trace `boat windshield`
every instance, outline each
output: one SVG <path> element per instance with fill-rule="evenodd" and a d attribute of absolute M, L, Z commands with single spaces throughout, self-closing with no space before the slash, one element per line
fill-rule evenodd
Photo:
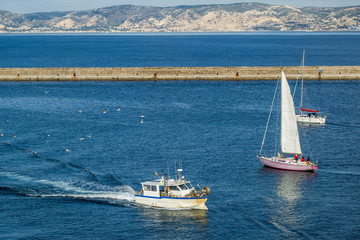
<path fill-rule="evenodd" d="M 187 190 L 188 189 L 186 185 L 184 184 L 179 185 L 180 189 L 183 190 Z"/>
<path fill-rule="evenodd" d="M 177 186 L 169 186 L 169 190 L 172 191 L 178 191 L 179 189 L 178 190 Z"/>
<path fill-rule="evenodd" d="M 188 189 L 192 189 L 193 187 L 190 183 L 186 183 L 186 185 Z"/>

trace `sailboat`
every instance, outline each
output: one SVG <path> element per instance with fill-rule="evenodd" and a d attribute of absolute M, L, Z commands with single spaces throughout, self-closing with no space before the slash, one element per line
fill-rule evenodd
<path fill-rule="evenodd" d="M 283 71 L 281 71 L 281 126 L 280 149 L 278 156 L 269 157 L 262 155 L 262 148 L 263 148 L 270 119 L 272 108 L 270 112 L 266 128 L 259 155 L 257 157 L 265 166 L 273 168 L 285 170 L 300 171 L 313 171 L 318 169 L 318 165 L 311 162 L 309 156 L 306 161 L 302 155 L 296 117 L 295 112 L 294 104 L 289 85 L 285 75 Z M 274 98 L 275 100 L 276 92 L 275 90 Z"/>
<path fill-rule="evenodd" d="M 303 80 L 304 64 L 305 54 L 305 50 L 303 51 L 302 68 L 302 73 L 301 90 L 300 109 L 301 110 L 300 115 L 296 115 L 296 118 L 298 123 L 313 124 L 325 124 L 326 116 L 323 116 L 319 115 L 320 110 L 307 109 L 303 108 Z"/>

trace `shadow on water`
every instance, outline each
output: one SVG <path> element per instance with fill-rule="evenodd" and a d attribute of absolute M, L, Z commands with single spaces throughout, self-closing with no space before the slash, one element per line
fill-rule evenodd
<path fill-rule="evenodd" d="M 287 171 L 264 167 L 258 172 L 262 179 L 266 181 L 271 181 L 273 184 L 273 188 L 270 195 L 264 196 L 264 200 L 266 207 L 268 210 L 266 218 L 261 221 L 257 220 L 254 220 L 255 223 L 267 229 L 271 229 L 278 234 L 280 231 L 280 236 L 286 238 L 311 238 L 307 231 L 302 223 L 307 222 L 312 217 L 303 213 L 302 202 L 305 199 L 304 194 L 307 190 L 305 189 L 311 185 L 312 180 L 316 179 L 318 174 L 315 172 L 301 172 Z"/>

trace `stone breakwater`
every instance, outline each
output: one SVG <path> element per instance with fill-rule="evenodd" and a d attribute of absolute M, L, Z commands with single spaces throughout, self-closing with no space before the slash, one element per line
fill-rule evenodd
<path fill-rule="evenodd" d="M 281 67 L 139 67 L 123 68 L 119 67 L 101 68 L 94 68 L 89 68 L 0 68 L 0 81 L 133 81 L 190 80 L 234 81 L 249 80 L 274 80 L 278 79 Z M 360 80 L 360 66 L 306 66 L 304 69 L 304 80 Z M 301 77 L 301 67 L 282 67 L 288 79 L 297 79 Z"/>

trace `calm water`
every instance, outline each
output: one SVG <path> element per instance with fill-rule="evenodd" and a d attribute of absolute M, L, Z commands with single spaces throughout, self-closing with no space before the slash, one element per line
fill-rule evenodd
<path fill-rule="evenodd" d="M 142 83 L 120 82 L 0 83 L 0 220 L 0 238 L 9 239 L 132 239 L 137 238 L 156 239 L 254 239 L 258 238 L 279 239 L 355 239 L 360 237 L 360 164 L 357 160 L 360 140 L 359 81 L 339 81 L 306 82 L 306 102 L 310 102 L 312 107 L 320 106 L 327 116 L 327 124 L 323 126 L 300 126 L 302 149 L 320 163 L 317 173 L 299 173 L 265 169 L 256 157 L 260 147 L 276 83 L 272 81 L 256 82 L 216 82 L 196 81 L 191 82 L 146 82 Z M 191 211 L 161 210 L 136 206 L 132 203 L 134 190 L 139 190 L 139 182 L 155 177 L 154 171 L 161 172 L 162 168 L 173 173 L 175 163 L 183 164 L 185 177 L 195 184 L 211 186 L 211 193 L 207 204 L 209 211 Z M 3 45 L 16 47 L 16 42 L 25 44 L 18 48 L 29 51 L 17 59 L 9 54 L 0 60 L 1 66 L 49 66 L 52 62 L 57 66 L 68 66 L 78 61 L 80 67 L 94 64 L 90 57 L 80 61 L 78 57 L 65 58 L 60 49 L 66 46 L 75 50 L 83 40 L 85 48 L 81 54 L 90 56 L 91 51 L 102 52 L 91 44 L 109 36 L 75 36 L 72 41 L 72 36 L 11 36 L 1 36 L 1 54 L 8 54 Z M 214 57 L 200 57 L 195 50 L 184 49 L 191 66 L 197 64 L 188 54 L 193 53 L 200 65 L 212 65 L 223 61 Z M 97 66 L 107 65 L 109 59 L 117 59 L 116 65 L 135 66 L 140 57 L 126 61 L 120 57 L 109 56 L 110 50 L 105 45 L 98 48 L 107 49 L 108 60 L 99 59 Z M 40 44 L 32 38 L 40 38 L 44 45 L 52 45 L 53 55 L 45 51 L 39 52 L 23 47 Z M 330 56 L 341 50 L 335 48 L 327 55 L 323 53 L 323 65 L 340 64 Z M 169 58 L 162 52 L 164 58 L 153 65 L 176 65 L 176 55 Z M 150 36 L 153 45 L 172 44 L 185 36 L 175 37 L 169 42 Z M 267 148 L 273 146 L 276 121 L 272 121 Z M 203 37 L 206 46 L 213 36 L 189 36 L 197 39 L 199 46 Z M 330 35 L 343 43 L 347 43 L 348 35 Z M 359 66 L 358 60 L 348 57 L 346 64 Z M 300 46 L 294 66 L 302 60 Z M 125 36 L 131 38 L 146 42 L 144 36 Z M 141 65 L 152 65 L 145 57 Z M 318 34 L 307 42 L 317 42 Z M 144 123 L 140 124 L 140 115 L 145 115 Z M 223 36 L 237 41 L 238 36 Z M 218 48 L 227 48 L 218 40 Z M 139 51 L 138 46 L 134 48 L 125 51 Z M 70 39 L 60 44 L 60 38 Z M 151 57 L 150 53 L 145 50 L 144 56 Z M 179 60 L 179 65 L 185 65 L 185 60 Z M 359 54 L 357 48 L 350 54 Z M 265 47 L 259 43 L 259 50 Z M 121 112 L 115 110 L 121 105 Z M 294 36 L 279 35 L 285 38 Z M 290 81 L 292 89 L 295 83 Z M 106 108 L 107 114 L 101 113 Z"/>
<path fill-rule="evenodd" d="M 353 65 L 359 65 L 360 53 L 360 33 L 257 33 L 245 34 L 189 34 L 185 35 L 175 34 L 148 34 L 138 35 L 134 34 L 72 35 L 56 35 L 36 34 L 32 35 L 6 34 L 0 34 L 0 67 L 141 67 L 196 66 L 299 66 L 301 62 L 303 49 L 306 49 L 306 65 L 312 66 Z"/>

